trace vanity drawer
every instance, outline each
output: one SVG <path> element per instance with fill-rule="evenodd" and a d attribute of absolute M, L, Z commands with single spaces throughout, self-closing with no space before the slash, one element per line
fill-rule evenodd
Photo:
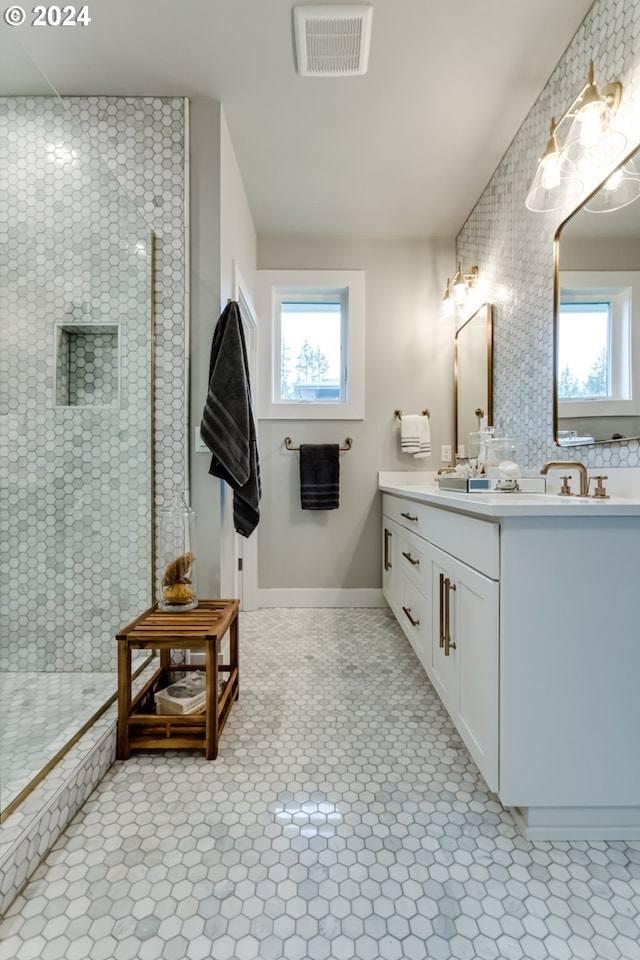
<path fill-rule="evenodd" d="M 412 584 L 405 581 L 403 586 L 401 606 L 397 613 L 398 621 L 426 671 L 429 667 L 430 643 L 429 644 L 431 611 L 428 599 Z"/>
<path fill-rule="evenodd" d="M 402 531 L 398 559 L 398 563 L 404 575 L 420 590 L 424 593 L 426 581 L 428 574 L 426 556 L 427 543 L 424 539 L 409 531 Z"/>
<path fill-rule="evenodd" d="M 499 523 L 472 517 L 445 508 L 383 493 L 383 513 L 407 529 L 494 580 L 499 579 Z"/>
<path fill-rule="evenodd" d="M 426 536 L 422 515 L 425 505 L 403 498 L 384 493 L 383 496 L 383 514 L 394 520 L 402 526 L 424 537 Z"/>

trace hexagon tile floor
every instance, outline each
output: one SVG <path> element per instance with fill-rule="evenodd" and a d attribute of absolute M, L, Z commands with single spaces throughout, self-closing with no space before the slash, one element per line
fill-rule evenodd
<path fill-rule="evenodd" d="M 640 843 L 530 843 L 520 838 L 510 817 L 484 785 L 393 617 L 385 610 L 273 610 L 241 614 L 241 695 L 224 730 L 219 758 L 211 763 L 194 753 L 137 754 L 112 768 L 10 909 L 0 928 L 1 960 L 305 960 L 447 960 L 520 960 L 611 960 L 640 958 Z"/>

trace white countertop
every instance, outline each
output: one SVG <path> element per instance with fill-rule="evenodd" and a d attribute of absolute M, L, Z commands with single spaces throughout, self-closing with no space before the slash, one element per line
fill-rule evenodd
<path fill-rule="evenodd" d="M 408 471 L 403 477 L 401 472 L 379 472 L 379 490 L 387 493 L 477 516 L 491 518 L 561 516 L 640 516 L 640 497 L 620 497 L 612 496 L 608 499 L 583 498 L 576 496 L 567 497 L 556 494 L 519 493 L 463 493 L 440 490 L 431 475 L 417 475 Z"/>

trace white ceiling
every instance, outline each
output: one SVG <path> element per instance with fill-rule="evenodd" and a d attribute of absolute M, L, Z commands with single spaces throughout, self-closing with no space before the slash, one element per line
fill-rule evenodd
<path fill-rule="evenodd" d="M 393 238 L 450 237 L 456 235 L 591 5 L 592 0 L 374 0 L 370 68 L 364 77 L 318 79 L 296 74 L 291 10 L 297 0 L 88 0 L 92 23 L 87 27 L 1 27 L 19 41 L 61 95 L 177 95 L 222 101 L 258 233 Z"/>

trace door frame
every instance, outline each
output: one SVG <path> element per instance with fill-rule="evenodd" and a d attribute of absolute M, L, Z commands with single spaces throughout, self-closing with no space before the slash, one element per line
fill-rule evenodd
<path fill-rule="evenodd" d="M 221 480 L 220 586 L 222 597 L 240 598 L 240 610 L 257 610 L 257 528 L 249 538 L 242 537 L 235 532 L 233 520 L 233 495 L 231 489 Z M 257 365 L 257 319 L 251 292 L 242 275 L 238 262 L 234 259 L 232 263 L 232 284 L 231 299 L 238 301 L 245 337 L 252 395 L 252 407 L 257 430 L 255 406 Z M 240 573 L 240 560 L 243 568 Z"/>

